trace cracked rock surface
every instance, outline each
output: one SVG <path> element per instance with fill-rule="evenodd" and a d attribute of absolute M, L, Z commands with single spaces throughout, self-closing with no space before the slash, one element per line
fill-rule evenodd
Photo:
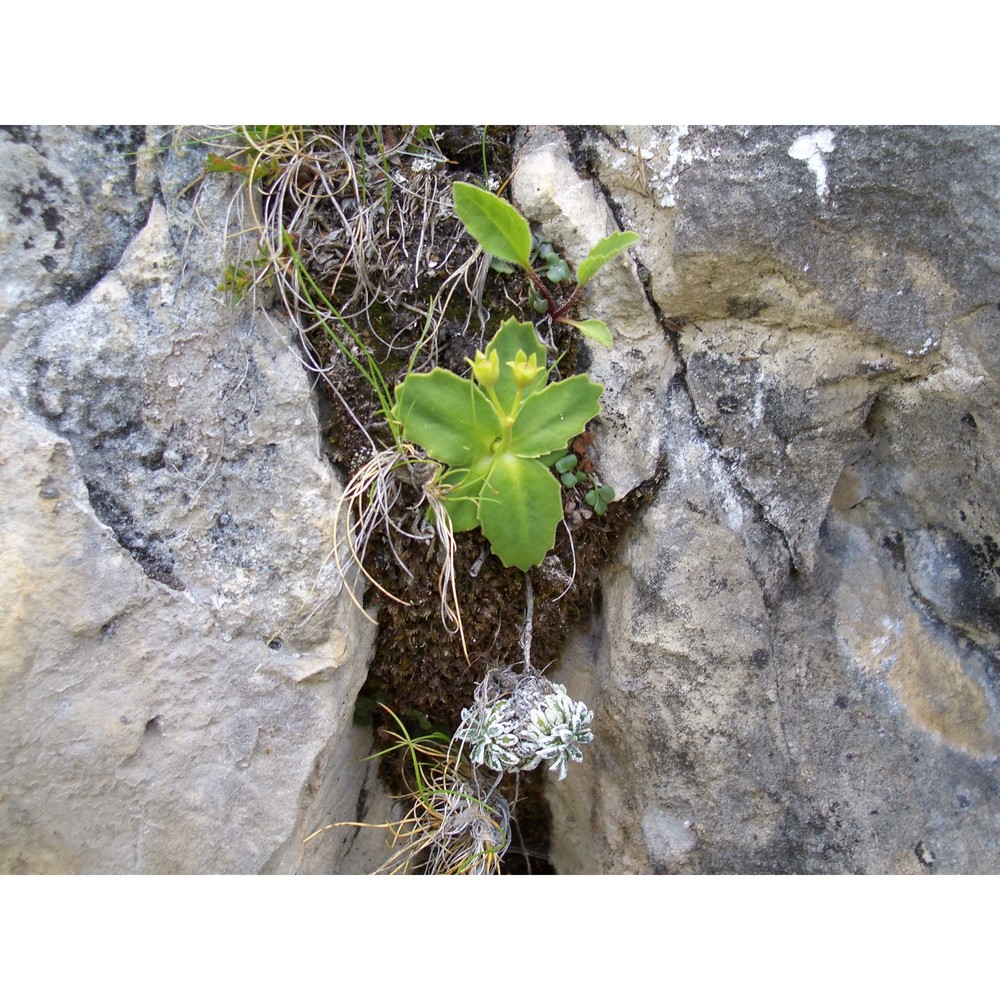
<path fill-rule="evenodd" d="M 206 873 L 353 869 L 344 859 L 351 837 L 318 838 L 304 849 L 300 840 L 335 814 L 354 818 L 364 769 L 350 720 L 355 696 L 364 678 L 373 628 L 354 611 L 328 561 L 333 511 L 340 487 L 320 453 L 318 414 L 290 332 L 277 319 L 247 305 L 233 311 L 216 289 L 221 276 L 227 208 L 237 189 L 214 183 L 192 190 L 205 155 L 172 142 L 171 132 L 128 129 L 41 128 L 0 130 L 3 285 L 0 291 L 0 774 L 0 870 L 9 872 Z"/>
<path fill-rule="evenodd" d="M 993 128 L 668 127 L 528 129 L 511 190 L 518 205 L 573 264 L 614 228 L 636 229 L 641 242 L 594 277 L 581 306 L 614 330 L 613 349 L 589 349 L 590 373 L 607 387 L 593 459 L 620 496 L 655 477 L 659 490 L 604 572 L 596 614 L 548 675 L 595 712 L 584 763 L 548 785 L 554 865 L 560 873 L 994 873 L 1000 871 L 1000 485 L 999 394 L 1000 132 Z M 351 709 L 364 677 L 374 629 L 352 606 L 328 557 L 338 484 L 320 450 L 319 417 L 292 335 L 275 314 L 227 304 L 218 292 L 232 188 L 221 178 L 192 189 L 205 157 L 161 129 L 0 128 L 0 845 L 0 872 L 366 872 L 384 860 L 384 838 L 341 827 L 302 845 L 305 835 L 336 819 L 384 818 L 364 731 L 351 726 Z"/>
<path fill-rule="evenodd" d="M 589 245 L 615 228 L 634 228 L 641 238 L 627 262 L 588 289 L 587 311 L 608 320 L 617 337 L 612 351 L 594 352 L 593 375 L 609 385 L 598 463 L 610 482 L 626 489 L 664 459 L 667 481 L 603 577 L 603 604 L 589 633 L 575 638 L 554 677 L 596 711 L 586 764 L 549 788 L 555 864 L 560 872 L 1000 872 L 1000 691 L 1000 507 L 997 279 L 1000 261 L 1000 131 L 974 128 L 810 128 L 580 128 L 528 130 L 514 183 L 515 201 L 578 263 Z"/>

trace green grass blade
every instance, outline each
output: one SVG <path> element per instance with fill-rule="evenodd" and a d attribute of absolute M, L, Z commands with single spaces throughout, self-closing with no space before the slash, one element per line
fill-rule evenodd
<path fill-rule="evenodd" d="M 288 233 L 283 232 L 283 241 L 287 251 L 291 257 L 300 281 L 300 288 L 313 314 L 320 322 L 325 332 L 372 387 L 384 412 L 388 417 L 393 407 L 390 389 L 373 354 L 357 333 L 330 302 L 312 277 L 300 258 Z M 325 320 L 323 314 L 316 304 L 315 299 L 346 329 L 365 359 L 366 364 L 362 364 L 332 327 Z"/>

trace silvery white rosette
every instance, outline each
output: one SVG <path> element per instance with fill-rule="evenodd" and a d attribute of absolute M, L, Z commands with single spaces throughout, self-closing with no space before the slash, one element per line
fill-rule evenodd
<path fill-rule="evenodd" d="M 581 747 L 594 739 L 590 726 L 594 716 L 586 705 L 569 697 L 564 686 L 553 683 L 531 669 L 519 675 L 508 668 L 490 672 L 477 686 L 474 706 L 462 710 L 462 721 L 454 737 L 468 745 L 471 762 L 498 772 L 513 773 L 532 770 L 544 761 L 550 763 L 549 771 L 558 771 L 558 780 L 564 780 L 569 761 L 581 762 L 583 758 Z"/>

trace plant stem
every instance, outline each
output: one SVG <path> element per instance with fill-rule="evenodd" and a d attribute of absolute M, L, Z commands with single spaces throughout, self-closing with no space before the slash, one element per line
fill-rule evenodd
<path fill-rule="evenodd" d="M 551 313 L 553 321 L 560 322 L 566 322 L 565 318 L 579 300 L 584 286 L 578 286 L 569 299 L 553 313 Z"/>
<path fill-rule="evenodd" d="M 502 429 L 502 437 L 498 453 L 502 453 L 508 451 L 510 447 L 513 428 L 516 416 L 520 408 L 523 394 L 523 388 L 517 385 L 511 409 L 509 413 L 502 407 L 494 387 L 490 386 L 487 390 L 491 400 L 501 419 Z"/>
<path fill-rule="evenodd" d="M 521 637 L 521 642 L 524 661 L 525 672 L 531 669 L 531 651 L 533 620 L 533 591 L 529 574 L 524 572 L 526 603 L 525 621 Z"/>
<path fill-rule="evenodd" d="M 546 301 L 550 317 L 555 319 L 560 311 L 555 302 L 551 294 L 539 276 L 535 273 L 533 269 L 528 268 L 527 273 L 529 278 L 532 282 L 537 290 L 542 294 Z"/>

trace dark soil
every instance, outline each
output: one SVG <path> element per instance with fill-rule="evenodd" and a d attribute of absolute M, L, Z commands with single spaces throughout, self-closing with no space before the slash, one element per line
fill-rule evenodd
<path fill-rule="evenodd" d="M 413 575 L 409 577 L 401 569 L 384 543 L 372 547 L 367 570 L 397 597 L 409 603 L 404 606 L 383 599 L 379 603 L 379 634 L 370 672 L 371 682 L 394 695 L 394 704 L 404 711 L 414 710 L 450 730 L 457 728 L 463 707 L 470 706 L 475 686 L 489 668 L 498 664 L 516 665 L 523 662 L 521 639 L 527 600 L 524 573 L 504 567 L 477 530 L 456 536 L 457 550 L 455 561 L 466 641 L 472 663 L 466 663 L 459 637 L 448 632 L 441 620 L 437 587 L 439 567 L 435 554 L 424 543 L 397 538 L 394 545 Z M 588 622 L 601 602 L 599 572 L 613 554 L 617 539 L 650 494 L 648 490 L 636 490 L 623 502 L 611 505 L 606 515 L 583 520 L 572 534 L 576 555 L 576 576 L 567 592 L 573 569 L 573 557 L 569 538 L 563 528 L 558 532 L 556 546 L 544 563 L 528 572 L 533 594 L 532 664 L 542 670 L 556 662 L 572 627 Z M 574 494 L 566 494 L 566 506 L 576 501 Z"/>

